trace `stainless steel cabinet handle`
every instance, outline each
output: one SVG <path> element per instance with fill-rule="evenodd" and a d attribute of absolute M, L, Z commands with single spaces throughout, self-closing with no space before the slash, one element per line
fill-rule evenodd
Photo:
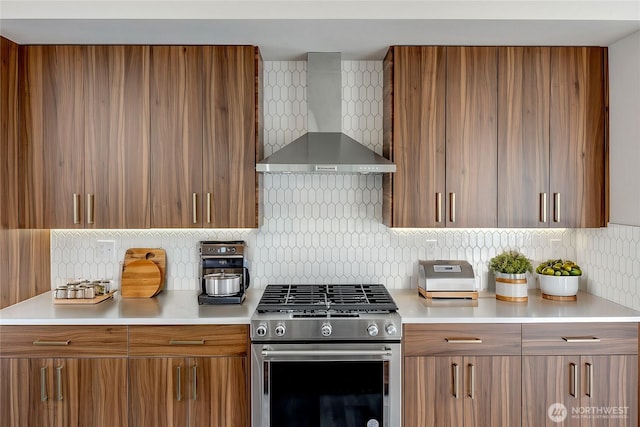
<path fill-rule="evenodd" d="M 33 345 L 42 346 L 66 346 L 70 344 L 70 340 L 60 341 L 59 341 L 38 340 L 32 342 Z"/>
<path fill-rule="evenodd" d="M 192 366 L 192 400 L 195 401 L 197 400 L 197 365 Z"/>
<path fill-rule="evenodd" d="M 436 192 L 436 222 L 438 223 L 442 222 L 442 193 L 438 192 L 437 194 Z"/>
<path fill-rule="evenodd" d="M 89 224 L 93 224 L 94 222 L 94 195 L 89 193 L 88 195 L 87 193 L 87 223 Z"/>
<path fill-rule="evenodd" d="M 562 337 L 562 339 L 568 343 L 595 343 L 600 342 L 600 339 L 596 337 L 586 337 L 582 336 L 580 337 Z"/>
<path fill-rule="evenodd" d="M 61 365 L 56 367 L 56 382 L 57 398 L 58 402 L 63 400 L 62 387 L 62 372 L 63 366 Z"/>
<path fill-rule="evenodd" d="M 569 393 L 572 397 L 576 397 L 577 383 L 577 379 L 576 364 L 574 363 L 570 363 L 570 389 Z"/>
<path fill-rule="evenodd" d="M 561 222 L 561 194 L 559 193 L 554 193 L 554 222 Z"/>
<path fill-rule="evenodd" d="M 181 379 L 181 366 L 176 367 L 176 398 L 177 402 L 182 400 Z"/>
<path fill-rule="evenodd" d="M 468 364 L 469 372 L 469 383 L 470 385 L 469 396 L 472 399 L 476 398 L 475 397 L 475 366 L 472 364 Z"/>
<path fill-rule="evenodd" d="M 207 223 L 210 224 L 211 222 L 211 205 L 212 197 L 211 193 L 207 193 L 207 209 L 206 213 L 207 217 Z"/>
<path fill-rule="evenodd" d="M 482 339 L 476 338 L 454 337 L 444 337 L 447 342 L 447 343 L 458 344 L 480 344 L 483 342 Z"/>
<path fill-rule="evenodd" d="M 263 349 L 261 353 L 264 356 L 391 356 L 392 354 L 391 349 L 377 350 L 275 350 Z"/>
<path fill-rule="evenodd" d="M 453 395 L 455 399 L 457 399 L 459 395 L 459 368 L 458 364 L 454 363 L 453 362 L 452 367 Z"/>
<path fill-rule="evenodd" d="M 194 192 L 192 195 L 192 205 L 193 219 L 193 223 L 196 224 L 197 222 L 197 193 Z"/>
<path fill-rule="evenodd" d="M 591 398 L 593 397 L 593 364 L 589 363 L 585 363 L 586 371 L 586 379 L 587 383 L 586 390 L 587 388 L 586 395 Z"/>
<path fill-rule="evenodd" d="M 545 192 L 540 194 L 540 220 L 543 224 L 547 222 L 547 193 Z"/>
<path fill-rule="evenodd" d="M 44 402 L 48 400 L 46 379 L 47 367 L 45 366 L 46 367 L 41 367 L 40 373 L 41 389 L 41 402 Z"/>
<path fill-rule="evenodd" d="M 202 345 L 206 344 L 204 339 L 200 340 L 178 340 L 173 339 L 169 340 L 169 345 Z"/>
<path fill-rule="evenodd" d="M 450 194 L 450 222 L 455 223 L 456 219 L 456 196 L 454 192 L 453 192 L 451 193 Z"/>
<path fill-rule="evenodd" d="M 73 193 L 73 223 L 76 224 L 80 224 L 80 210 L 79 212 L 80 206 L 80 195 L 76 193 Z"/>

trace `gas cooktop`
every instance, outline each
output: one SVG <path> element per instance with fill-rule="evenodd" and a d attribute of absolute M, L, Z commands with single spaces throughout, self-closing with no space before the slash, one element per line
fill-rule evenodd
<path fill-rule="evenodd" d="M 271 312 L 291 312 L 295 311 L 310 312 L 338 311 L 361 312 L 371 313 L 376 312 L 393 312 L 397 310 L 396 305 L 386 288 L 380 284 L 300 284 L 278 285 L 274 284 L 267 286 L 257 307 L 257 311 L 262 313 Z"/>

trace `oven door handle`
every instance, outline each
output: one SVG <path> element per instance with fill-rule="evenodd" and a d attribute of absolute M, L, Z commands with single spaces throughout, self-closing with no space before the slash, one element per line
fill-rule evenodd
<path fill-rule="evenodd" d="M 392 356 L 392 350 L 388 348 L 378 350 L 275 350 L 263 349 L 261 353 L 263 357 L 278 356 Z"/>

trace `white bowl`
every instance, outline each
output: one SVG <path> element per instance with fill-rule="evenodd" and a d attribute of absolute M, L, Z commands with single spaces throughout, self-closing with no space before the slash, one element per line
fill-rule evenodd
<path fill-rule="evenodd" d="M 573 296 L 577 294 L 579 285 L 579 280 L 580 276 L 553 276 L 538 274 L 541 292 L 548 295 L 561 296 Z"/>

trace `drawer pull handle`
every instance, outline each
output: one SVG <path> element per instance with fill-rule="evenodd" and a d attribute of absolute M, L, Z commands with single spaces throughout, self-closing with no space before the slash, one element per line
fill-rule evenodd
<path fill-rule="evenodd" d="M 57 394 L 57 398 L 58 402 L 63 400 L 62 389 L 62 372 L 63 366 L 61 365 L 57 367 L 56 368 L 56 379 L 57 385 L 56 383 Z"/>
<path fill-rule="evenodd" d="M 211 222 L 211 211 L 212 197 L 211 193 L 207 193 L 207 209 L 206 213 L 207 217 L 207 223 L 210 224 Z"/>
<path fill-rule="evenodd" d="M 540 205 L 540 210 L 541 208 L 540 216 L 540 220 L 543 224 L 547 222 L 547 193 L 545 192 L 540 194 L 540 200 L 541 198 Z"/>
<path fill-rule="evenodd" d="M 572 397 L 576 398 L 577 382 L 576 363 L 570 363 L 570 389 L 569 393 Z"/>
<path fill-rule="evenodd" d="M 452 367 L 453 395 L 455 399 L 458 399 L 459 393 L 459 368 L 458 364 L 454 363 L 453 362 Z"/>
<path fill-rule="evenodd" d="M 470 385 L 469 397 L 472 399 L 476 398 L 475 397 L 475 367 L 472 363 L 467 366 L 469 367 Z"/>
<path fill-rule="evenodd" d="M 450 222 L 455 224 L 456 220 L 456 196 L 455 192 L 451 192 L 449 196 L 450 196 Z"/>
<path fill-rule="evenodd" d="M 47 392 L 46 379 L 47 367 L 46 366 L 41 368 L 40 372 L 41 374 L 40 378 L 41 382 L 41 402 L 46 402 L 48 399 Z"/>
<path fill-rule="evenodd" d="M 70 340 L 62 341 L 55 341 L 41 340 L 37 340 L 32 342 L 32 344 L 38 346 L 67 346 L 70 344 Z"/>
<path fill-rule="evenodd" d="M 600 339 L 596 337 L 562 337 L 562 339 L 568 343 L 595 343 L 600 342 Z"/>
<path fill-rule="evenodd" d="M 170 345 L 202 345 L 206 344 L 204 339 L 200 340 L 181 340 L 171 339 L 169 342 Z"/>
<path fill-rule="evenodd" d="M 192 193 L 192 205 L 193 223 L 196 224 L 197 224 L 198 221 L 197 216 L 197 193 L 193 192 L 195 193 Z"/>
<path fill-rule="evenodd" d="M 181 402 L 182 398 L 181 379 L 181 366 L 177 366 L 176 371 L 176 400 Z"/>
<path fill-rule="evenodd" d="M 94 222 L 94 194 L 88 193 L 87 196 L 87 223 L 89 224 L 93 224 Z"/>
<path fill-rule="evenodd" d="M 554 222 L 561 222 L 561 197 L 560 193 L 554 193 Z"/>
<path fill-rule="evenodd" d="M 482 339 L 476 338 L 470 338 L 454 337 L 448 338 L 450 337 L 445 337 L 445 339 L 448 343 L 455 344 L 480 344 L 483 342 Z"/>
<path fill-rule="evenodd" d="M 76 224 L 80 224 L 80 194 L 76 193 L 73 193 L 73 223 Z"/>
<path fill-rule="evenodd" d="M 192 400 L 195 401 L 197 400 L 197 365 L 194 365 L 192 368 Z"/>
<path fill-rule="evenodd" d="M 593 364 L 589 363 L 586 363 L 585 366 L 586 366 L 587 386 L 587 393 L 586 393 L 588 397 L 593 398 Z"/>
<path fill-rule="evenodd" d="M 441 223 L 442 221 L 442 193 L 437 191 L 436 196 L 436 223 Z"/>

